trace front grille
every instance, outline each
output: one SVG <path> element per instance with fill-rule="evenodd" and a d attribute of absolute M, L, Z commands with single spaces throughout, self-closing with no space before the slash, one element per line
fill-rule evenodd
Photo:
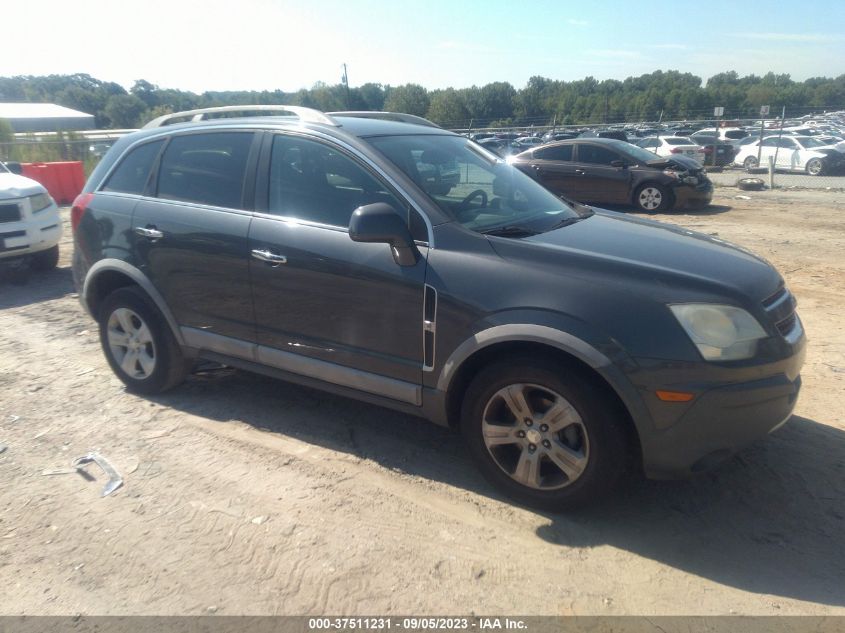
<path fill-rule="evenodd" d="M 795 326 L 797 318 L 795 312 L 785 319 L 776 323 L 776 327 L 780 333 L 784 336 L 788 335 L 793 329 Z"/>
<path fill-rule="evenodd" d="M 21 220 L 21 214 L 19 204 L 0 204 L 0 223 L 16 222 Z"/>
<path fill-rule="evenodd" d="M 763 306 L 779 333 L 786 338 L 796 328 L 798 320 L 795 310 L 797 303 L 793 295 L 784 287 L 780 287 L 775 293 L 762 301 Z"/>

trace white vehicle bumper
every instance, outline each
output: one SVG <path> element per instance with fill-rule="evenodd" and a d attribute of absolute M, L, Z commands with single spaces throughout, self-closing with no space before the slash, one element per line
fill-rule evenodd
<path fill-rule="evenodd" d="M 29 198 L 17 198 L 0 200 L 0 206 L 17 205 L 19 209 L 20 220 L 0 221 L 0 260 L 22 256 L 46 250 L 58 244 L 62 234 L 62 222 L 58 208 L 54 203 L 38 212 L 32 213 Z"/>

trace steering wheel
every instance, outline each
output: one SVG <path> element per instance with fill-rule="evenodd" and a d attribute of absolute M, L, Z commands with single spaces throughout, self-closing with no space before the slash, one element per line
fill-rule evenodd
<path fill-rule="evenodd" d="M 486 207 L 488 203 L 488 196 L 484 190 L 479 189 L 473 191 L 464 198 L 459 204 L 457 208 L 458 212 L 468 211 L 470 208 L 470 203 L 478 196 L 481 200 L 480 208 Z"/>

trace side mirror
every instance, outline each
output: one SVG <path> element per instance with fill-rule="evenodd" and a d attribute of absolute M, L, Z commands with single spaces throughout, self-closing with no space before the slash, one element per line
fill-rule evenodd
<path fill-rule="evenodd" d="M 401 266 L 412 266 L 416 264 L 419 254 L 405 220 L 388 204 L 381 202 L 358 207 L 353 213 L 349 225 L 349 235 L 352 240 L 358 242 L 385 243 L 390 245 L 394 260 Z"/>
<path fill-rule="evenodd" d="M 627 166 L 625 162 L 621 160 L 615 160 L 611 161 L 610 166 L 617 168 L 624 168 Z"/>
<path fill-rule="evenodd" d="M 22 167 L 20 163 L 15 161 L 11 161 L 4 163 L 6 167 L 12 174 L 22 175 Z"/>

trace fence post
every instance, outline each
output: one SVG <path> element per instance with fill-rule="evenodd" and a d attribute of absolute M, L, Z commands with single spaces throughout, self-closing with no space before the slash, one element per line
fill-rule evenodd
<path fill-rule="evenodd" d="M 772 156 L 768 156 L 768 161 L 769 185 L 770 189 L 774 189 L 775 160 Z"/>

